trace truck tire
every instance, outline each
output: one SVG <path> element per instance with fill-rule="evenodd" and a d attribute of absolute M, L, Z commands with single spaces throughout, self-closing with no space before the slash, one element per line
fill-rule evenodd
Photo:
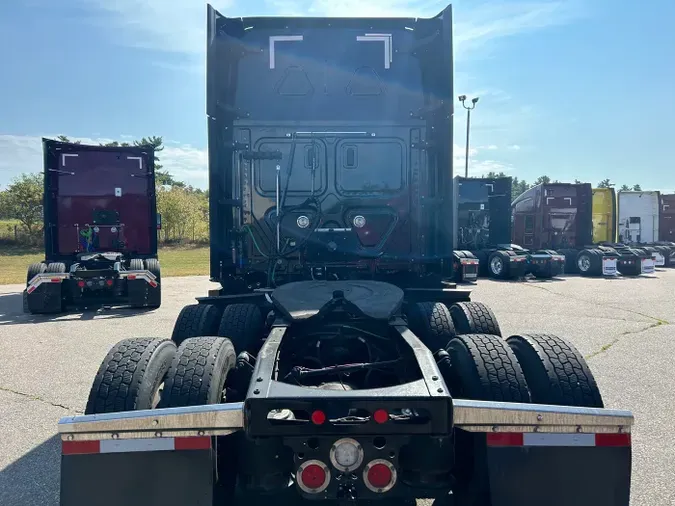
<path fill-rule="evenodd" d="M 423 302 L 410 305 L 406 310 L 406 315 L 408 319 L 408 325 L 411 331 L 416 334 L 425 346 L 433 353 L 446 348 L 452 338 L 456 337 L 456 332 L 450 312 L 444 304 L 436 302 Z"/>
<path fill-rule="evenodd" d="M 602 274 L 602 251 L 595 249 L 584 249 L 578 253 L 576 260 L 577 269 L 581 276 L 594 276 Z"/>
<path fill-rule="evenodd" d="M 147 306 L 151 308 L 158 308 L 161 304 L 161 270 L 159 261 L 153 258 L 145 259 L 145 268 L 149 271 L 156 277 L 157 286 L 155 287 L 148 286 L 147 302 Z"/>
<path fill-rule="evenodd" d="M 161 386 L 176 352 L 176 345 L 168 339 L 152 338 L 137 338 L 120 341 L 110 350 L 100 366 L 90 391 L 86 407 L 85 414 L 107 413 L 125 411 L 152 409 L 158 405 Z"/>
<path fill-rule="evenodd" d="M 489 334 L 498 336 L 502 335 L 500 327 L 496 317 L 490 308 L 485 304 L 478 302 L 460 302 L 452 305 L 449 310 L 457 334 Z"/>
<path fill-rule="evenodd" d="M 246 351 L 253 352 L 264 331 L 264 323 L 260 309 L 255 304 L 232 304 L 227 306 L 223 312 L 217 333 L 218 336 L 229 338 L 233 345 L 237 354 Z"/>
<path fill-rule="evenodd" d="M 532 402 L 540 404 L 603 408 L 604 404 L 596 382 L 584 358 L 572 344 L 557 336 L 549 334 L 523 334 L 509 337 L 506 341 L 513 351 L 522 368 L 532 395 Z"/>
<path fill-rule="evenodd" d="M 452 396 L 456 398 L 476 400 L 530 403 L 531 397 L 527 382 L 520 365 L 514 353 L 505 341 L 498 336 L 487 334 L 466 334 L 457 336 L 449 342 L 447 351 L 450 356 L 451 373 L 449 378 L 444 378 Z"/>
<path fill-rule="evenodd" d="M 136 271 L 146 270 L 143 263 L 143 260 L 138 258 L 132 258 L 130 261 L 129 266 L 129 270 Z"/>
<path fill-rule="evenodd" d="M 66 267 L 64 263 L 60 262 L 53 262 L 48 264 L 45 272 L 48 273 L 65 273 L 66 271 Z"/>
<path fill-rule="evenodd" d="M 202 336 L 189 338 L 183 341 L 173 359 L 166 378 L 164 391 L 160 403 L 160 408 L 194 406 L 220 403 L 224 400 L 225 384 L 228 373 L 235 368 L 236 358 L 234 347 L 229 339 L 221 337 Z"/>
<path fill-rule="evenodd" d="M 174 327 L 171 339 L 179 346 L 185 339 L 195 337 L 212 335 L 216 334 L 220 318 L 220 312 L 216 306 L 207 304 L 193 304 L 184 307 L 179 314 Z"/>
<path fill-rule="evenodd" d="M 34 263 L 29 266 L 27 272 L 27 278 L 26 283 L 27 287 L 30 282 L 36 275 L 44 273 L 47 269 L 47 267 L 44 263 L 40 262 L 38 263 Z"/>
<path fill-rule="evenodd" d="M 506 279 L 509 277 L 510 263 L 509 255 L 503 251 L 496 251 L 488 256 L 487 268 L 489 277 L 496 279 Z"/>
<path fill-rule="evenodd" d="M 443 378 L 453 398 L 490 401 L 529 403 L 531 399 L 529 388 L 522 370 L 513 352 L 504 340 L 500 336 L 485 334 L 467 334 L 458 336 L 449 343 L 448 350 L 450 367 L 442 368 Z M 459 464 L 455 472 L 456 484 L 453 490 L 453 495 L 435 499 L 433 506 L 484 506 L 490 504 L 488 465 L 481 456 L 485 450 L 484 435 L 459 430 L 455 432 L 455 455 Z"/>

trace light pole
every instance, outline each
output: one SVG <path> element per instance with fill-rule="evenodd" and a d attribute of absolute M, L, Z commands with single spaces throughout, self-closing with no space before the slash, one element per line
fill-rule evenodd
<path fill-rule="evenodd" d="M 471 99 L 472 106 L 467 106 L 465 102 L 467 98 L 466 95 L 459 95 L 459 100 L 467 111 L 466 143 L 465 164 L 465 177 L 469 178 L 468 177 L 469 144 L 470 122 L 471 111 L 475 108 L 478 101 L 479 101 L 479 97 L 475 97 Z"/>

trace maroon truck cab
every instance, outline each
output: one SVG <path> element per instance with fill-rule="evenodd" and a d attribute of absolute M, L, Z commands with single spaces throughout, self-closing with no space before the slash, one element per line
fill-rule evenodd
<path fill-rule="evenodd" d="M 151 146 L 113 147 L 93 146 L 43 139 L 44 159 L 44 229 L 45 261 L 33 264 L 28 268 L 24 304 L 25 311 L 36 313 L 57 313 L 69 306 L 88 305 L 92 303 L 129 304 L 134 307 L 158 307 L 161 301 L 160 268 L 157 256 L 157 232 L 160 222 L 156 209 L 154 154 Z"/>
<path fill-rule="evenodd" d="M 675 194 L 669 194 L 663 195 L 660 196 L 659 209 L 659 241 L 675 242 Z"/>
<path fill-rule="evenodd" d="M 522 194 L 512 203 L 513 231 L 512 241 L 527 248 L 556 250 L 567 248 L 581 248 L 592 243 L 592 187 L 589 183 L 579 184 L 554 183 L 535 186 Z"/>
<path fill-rule="evenodd" d="M 154 157 L 152 149 L 141 147 L 117 147 L 87 146 L 44 139 L 45 170 L 44 187 L 46 257 L 48 261 L 70 261 L 79 253 L 105 252 L 114 251 L 141 258 L 157 256 L 157 220 L 155 196 Z"/>

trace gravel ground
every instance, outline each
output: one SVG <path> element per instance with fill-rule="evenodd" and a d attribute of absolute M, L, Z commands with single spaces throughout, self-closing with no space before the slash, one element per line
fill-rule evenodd
<path fill-rule="evenodd" d="M 636 418 L 633 437 L 633 465 L 632 506 L 657 506 L 675 504 L 675 447 L 665 436 L 675 430 L 675 403 L 672 391 L 675 380 L 672 358 L 675 352 L 675 304 L 674 300 L 675 270 L 657 272 L 655 276 L 632 279 L 585 279 L 572 277 L 544 282 L 509 283 L 480 280 L 473 293 L 473 299 L 489 304 L 497 315 L 505 335 L 529 331 L 550 332 L 569 338 L 588 359 L 602 392 L 607 407 L 632 410 Z M 110 347 L 123 337 L 170 336 L 175 318 L 182 307 L 214 286 L 204 277 L 164 278 L 163 305 L 159 310 L 142 312 L 123 309 L 111 309 L 61 315 L 49 318 L 22 314 L 21 285 L 0 285 L 0 448 L 0 504 L 4 506 L 58 505 L 59 475 L 59 445 L 54 433 L 59 417 L 82 412 L 97 368 Z"/>

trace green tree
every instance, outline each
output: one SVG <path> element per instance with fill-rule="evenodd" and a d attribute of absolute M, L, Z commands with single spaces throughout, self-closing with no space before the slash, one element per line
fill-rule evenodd
<path fill-rule="evenodd" d="M 512 183 L 512 200 L 513 200 L 529 189 L 530 185 L 524 180 L 520 180 L 516 177 L 514 177 Z"/>
<path fill-rule="evenodd" d="M 637 184 L 632 187 L 633 192 L 634 191 L 642 191 L 641 185 L 639 184 Z"/>
<path fill-rule="evenodd" d="M 610 180 L 611 179 L 604 179 L 598 183 L 598 188 L 611 188 L 613 185 Z"/>
<path fill-rule="evenodd" d="M 551 183 L 551 179 L 549 176 L 543 175 L 539 177 L 538 177 L 533 184 L 533 186 L 536 186 L 540 184 L 547 184 Z"/>
<path fill-rule="evenodd" d="M 21 174 L 19 177 L 15 178 L 5 191 L 2 192 L 2 196 L 0 200 L 1 214 L 7 218 L 18 220 L 25 231 L 31 236 L 35 236 L 41 229 L 43 217 L 43 179 L 41 174 Z"/>
<path fill-rule="evenodd" d="M 628 185 L 624 184 L 620 187 L 619 191 L 630 191 L 631 189 Z"/>
<path fill-rule="evenodd" d="M 68 143 L 81 144 L 81 141 L 71 141 L 67 136 L 63 135 L 56 136 L 58 141 Z"/>
<path fill-rule="evenodd" d="M 575 178 L 574 183 L 575 184 L 583 184 L 583 182 Z"/>

